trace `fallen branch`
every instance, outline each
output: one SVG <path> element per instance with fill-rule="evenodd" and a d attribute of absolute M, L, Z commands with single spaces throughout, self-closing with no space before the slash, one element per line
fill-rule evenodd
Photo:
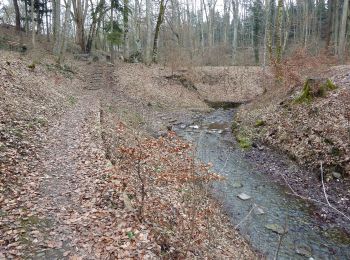
<path fill-rule="evenodd" d="M 256 204 L 253 204 L 252 208 L 251 209 L 248 213 L 235 227 L 236 230 L 249 216 L 250 216 L 256 206 Z"/>
<path fill-rule="evenodd" d="M 323 168 L 322 161 L 320 166 L 321 174 L 321 178 L 323 190 L 325 197 L 326 200 L 329 206 L 331 206 L 330 201 L 329 203 L 328 197 L 326 193 L 324 182 Z"/>
<path fill-rule="evenodd" d="M 284 176 L 280 173 L 281 177 L 283 178 L 285 182 L 292 192 L 293 193 L 287 193 L 287 194 L 296 196 L 302 199 L 311 201 L 324 205 L 328 206 L 331 209 L 341 215 L 349 221 L 350 221 L 350 217 L 348 216 L 344 213 L 340 211 L 333 206 L 318 200 L 312 198 L 308 198 L 297 193 L 290 185 Z"/>

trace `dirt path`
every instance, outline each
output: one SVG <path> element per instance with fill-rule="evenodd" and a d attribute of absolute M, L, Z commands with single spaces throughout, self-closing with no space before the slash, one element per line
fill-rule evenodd
<path fill-rule="evenodd" d="M 82 216 L 88 209 L 81 206 L 81 200 L 89 198 L 89 189 L 93 189 L 93 177 L 103 169 L 103 163 L 100 139 L 98 136 L 94 136 L 89 128 L 89 123 L 98 122 L 99 104 L 95 94 L 93 93 L 78 97 L 78 101 L 76 105 L 61 118 L 58 123 L 48 131 L 47 138 L 48 142 L 42 152 L 43 164 L 43 175 L 45 179 L 41 184 L 38 204 L 45 210 L 45 214 L 52 224 L 53 230 L 51 231 L 48 245 L 56 249 L 61 247 L 65 250 L 52 250 L 46 251 L 42 257 L 46 259 L 61 256 L 68 250 L 72 250 L 72 243 L 75 239 L 75 231 L 67 223 L 73 219 Z"/>
<path fill-rule="evenodd" d="M 33 204 L 40 217 L 42 223 L 39 229 L 40 235 L 39 243 L 33 242 L 31 252 L 35 259 L 58 259 L 78 255 L 86 259 L 90 259 L 89 254 L 92 248 L 85 248 L 77 247 L 76 244 L 87 238 L 89 231 L 84 225 L 84 219 L 92 209 L 95 202 L 91 195 L 95 191 L 98 180 L 107 166 L 108 162 L 105 158 L 100 131 L 100 98 L 103 87 L 103 73 L 97 73 L 87 79 L 87 85 L 83 91 L 79 93 L 70 100 L 71 108 L 56 122 L 48 130 L 45 145 L 39 154 L 42 164 L 39 174 L 42 178 L 37 195 L 33 200 Z M 98 71 L 103 69 L 98 67 Z"/>

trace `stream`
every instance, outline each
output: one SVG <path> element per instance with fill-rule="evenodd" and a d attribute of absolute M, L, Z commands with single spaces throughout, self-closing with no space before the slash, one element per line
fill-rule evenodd
<path fill-rule="evenodd" d="M 230 129 L 235 110 L 231 109 L 226 110 L 219 109 L 207 114 L 198 114 L 189 119 L 188 122 L 180 123 L 173 126 L 178 135 L 195 144 L 197 149 L 197 158 L 204 162 L 213 164 L 213 171 L 225 177 L 225 181 L 215 182 L 212 188 L 212 195 L 222 204 L 225 211 L 242 236 L 248 240 L 254 248 L 266 255 L 268 259 L 274 259 L 278 250 L 278 259 L 350 259 L 349 237 L 343 237 L 334 224 L 321 224 L 316 221 L 310 212 L 314 208 L 310 204 L 293 196 L 286 194 L 287 188 L 272 181 L 270 176 L 260 173 L 254 166 L 254 162 L 251 162 L 244 157 L 244 153 L 235 141 Z"/>

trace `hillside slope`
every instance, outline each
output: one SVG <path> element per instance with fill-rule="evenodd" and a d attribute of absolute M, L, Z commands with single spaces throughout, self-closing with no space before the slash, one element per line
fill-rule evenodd
<path fill-rule="evenodd" d="M 81 259 L 120 258 L 124 259 L 142 256 L 146 259 L 164 258 L 238 258 L 253 259 L 256 255 L 245 240 L 240 237 L 216 204 L 196 183 L 200 181 L 196 176 L 196 182 L 180 180 L 177 175 L 192 179 L 194 171 L 185 171 L 188 175 L 182 176 L 178 166 L 185 166 L 191 170 L 192 161 L 190 146 L 172 136 L 155 139 L 151 137 L 152 133 L 166 129 L 170 119 L 163 116 L 166 111 L 184 112 L 187 107 L 184 96 L 195 110 L 209 109 L 196 93 L 183 87 L 180 83 L 173 84 L 173 88 L 183 92 L 169 104 L 169 88 L 162 88 L 156 78 L 151 87 L 141 84 L 137 86 L 123 85 L 121 70 L 143 74 L 142 70 L 136 66 L 115 67 L 109 64 L 77 61 L 67 58 L 66 65 L 58 66 L 52 57 L 46 55 L 34 62 L 31 55 L 2 51 L 0 67 L 0 119 L 0 205 L 0 258 L 15 258 L 32 257 L 41 259 L 54 258 Z M 150 154 L 154 161 L 146 160 L 143 171 L 147 171 L 147 197 L 141 214 L 139 210 L 143 204 L 139 187 L 143 185 L 128 152 L 138 148 L 140 141 L 144 149 L 140 152 Z M 153 182 L 154 167 L 166 179 Z M 149 93 L 141 96 L 132 93 Z M 175 175 L 166 175 L 172 171 Z"/>

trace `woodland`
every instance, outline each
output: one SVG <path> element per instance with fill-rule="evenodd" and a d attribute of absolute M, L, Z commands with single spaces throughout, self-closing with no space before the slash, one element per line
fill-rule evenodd
<path fill-rule="evenodd" d="M 350 11 L 349 0 L 1 0 L 0 5 L 0 259 L 333 259 L 350 259 Z"/>
<path fill-rule="evenodd" d="M 35 35 L 45 35 L 53 45 L 53 52 L 59 56 L 63 56 L 68 43 L 76 43 L 75 51 L 79 53 L 90 53 L 94 50 L 102 50 L 109 53 L 113 63 L 116 54 L 127 61 L 142 61 L 147 64 L 161 61 L 172 60 L 179 55 L 196 65 L 267 65 L 273 60 L 279 63 L 283 56 L 290 55 L 296 48 L 304 48 L 315 54 L 326 52 L 344 61 L 346 55 L 347 37 L 349 29 L 347 25 L 349 21 L 348 16 L 349 2 L 337 0 L 297 1 L 253 0 L 249 1 L 231 0 L 207 0 L 181 1 L 177 0 L 157 1 L 124 0 L 110 1 L 101 0 L 97 1 L 80 0 L 64 1 L 24 1 L 20 0 L 1 4 L 1 21 L 6 24 L 15 24 L 17 31 L 32 35 L 32 44 L 35 45 Z"/>

